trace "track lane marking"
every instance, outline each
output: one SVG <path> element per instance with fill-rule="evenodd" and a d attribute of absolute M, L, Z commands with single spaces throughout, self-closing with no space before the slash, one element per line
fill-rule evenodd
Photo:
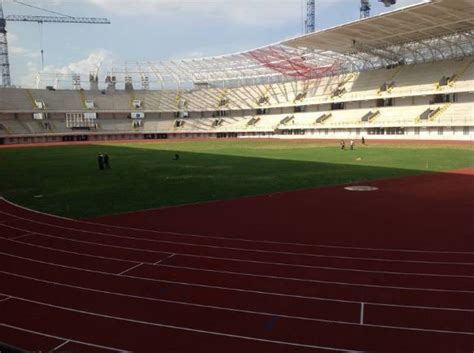
<path fill-rule="evenodd" d="M 302 268 L 311 269 L 317 269 L 339 271 L 384 274 L 388 274 L 414 276 L 423 276 L 448 278 L 474 278 L 474 276 L 451 274 L 414 273 L 406 272 L 389 271 L 369 270 L 358 269 L 339 267 L 334 267 L 307 265 L 294 264 L 274 262 L 227 258 L 181 253 L 178 252 L 173 255 L 188 257 L 217 260 L 251 263 L 270 265 Z M 167 254 L 164 252 L 153 250 L 129 247 L 99 243 L 62 237 L 41 233 L 33 233 L 36 235 L 72 242 L 81 243 L 100 247 L 115 248 L 140 252 L 162 254 Z M 14 241 L 22 244 L 55 251 L 87 256 L 121 261 L 138 263 L 140 261 L 120 259 L 121 258 L 106 257 L 77 252 L 44 246 L 32 243 L 21 241 Z M 146 264 L 156 264 L 164 260 L 161 260 L 156 263 L 141 261 Z M 4 239 L 8 241 L 13 239 Z"/>
<path fill-rule="evenodd" d="M 6 296 L 6 298 L 0 299 L 0 303 L 5 302 L 13 298 L 10 297 L 12 296 Z"/>
<path fill-rule="evenodd" d="M 31 330 L 26 329 L 0 322 L 0 326 L 6 327 L 11 329 L 16 330 L 41 336 L 60 340 L 62 341 L 66 340 L 71 343 L 75 343 L 92 347 L 97 348 L 99 348 L 112 351 L 124 353 L 132 353 L 132 352 L 106 346 L 90 343 L 76 340 L 58 336 L 52 335 Z M 22 299 L 18 299 L 16 300 L 20 300 Z"/>
<path fill-rule="evenodd" d="M 151 230 L 104 224 L 72 219 L 39 212 L 13 203 L 1 197 L 0 199 L 13 206 L 30 212 L 40 214 L 54 219 L 55 218 L 69 221 L 69 222 L 74 223 L 92 225 L 98 227 L 122 229 L 148 233 L 165 234 L 200 238 L 248 242 L 253 243 L 258 243 L 280 245 L 285 245 L 336 249 L 359 250 L 390 252 L 415 253 L 448 254 L 469 255 L 474 255 L 474 252 L 437 251 L 402 249 L 388 249 L 380 248 L 358 247 L 354 247 L 330 245 L 322 245 L 298 243 L 255 240 L 242 238 L 226 237 L 219 237 L 175 232 Z M 16 218 L 30 221 L 36 223 L 50 225 L 50 224 L 26 218 L 4 211 L 0 211 L 1 214 L 5 214 Z M 75 228 L 70 228 L 70 230 L 74 230 L 83 231 Z M 96 232 L 98 234 L 102 234 L 104 233 Z"/>
<path fill-rule="evenodd" d="M 279 314 L 275 313 L 250 310 L 238 309 L 227 307 L 213 305 L 197 304 L 198 303 L 179 301 L 142 296 L 90 288 L 68 284 L 31 277 L 0 270 L 0 273 L 9 276 L 21 278 L 26 280 L 54 285 L 56 286 L 70 288 L 88 292 L 98 293 L 126 298 L 143 300 L 152 302 L 156 302 L 186 306 L 210 309 L 240 313 L 273 317 L 277 317 L 298 320 L 305 321 L 353 325 L 358 323 L 357 318 L 352 321 L 332 320 L 315 318 L 292 315 Z M 360 303 L 353 302 L 354 306 L 360 305 Z M 12 299 L 11 295 L 8 299 Z"/>
<path fill-rule="evenodd" d="M 358 287 L 391 289 L 421 291 L 443 292 L 456 293 L 474 293 L 474 291 L 460 290 L 449 289 L 427 288 L 408 287 L 398 286 L 391 286 L 375 285 L 360 283 L 343 282 L 312 279 L 297 278 L 293 277 L 273 276 L 261 274 L 256 274 L 240 272 L 207 269 L 183 266 L 177 266 L 161 264 L 159 266 L 166 267 L 198 271 L 228 274 L 245 276 L 265 278 L 289 280 L 302 282 L 313 283 L 333 284 L 336 285 Z M 154 263 L 134 262 L 137 265 L 130 269 L 136 268 L 140 265 L 155 265 Z M 29 245 L 29 243 L 20 242 L 23 244 Z M 0 252 L 0 254 L 9 254 L 7 253 Z M 79 252 L 78 255 L 82 255 Z M 126 273 L 129 270 L 125 270 Z"/>
<path fill-rule="evenodd" d="M 227 250 L 245 252 L 281 255 L 298 256 L 320 258 L 330 258 L 348 260 L 357 260 L 377 262 L 388 263 L 402 263 L 421 264 L 444 265 L 451 265 L 474 266 L 474 263 L 452 262 L 444 262 L 424 261 L 392 259 L 372 258 L 328 255 L 301 253 L 285 252 L 254 249 L 238 248 L 209 245 L 205 245 L 190 243 L 183 243 L 163 240 L 149 239 L 110 234 L 98 232 L 94 232 L 66 227 L 58 226 L 31 220 L 24 218 L 20 219 L 33 223 L 45 225 L 52 228 L 56 228 L 74 231 L 99 236 L 108 237 L 153 243 L 177 245 L 180 246 L 188 246 L 198 248 L 205 248 L 221 250 Z M 16 226 L 9 226 L 9 227 L 26 231 L 29 230 Z M 43 235 L 48 235 L 40 232 L 34 232 Z"/>
<path fill-rule="evenodd" d="M 174 253 L 165 258 L 154 263 L 153 265 L 156 265 L 154 266 L 162 264 L 163 262 L 172 258 L 177 254 Z"/>
<path fill-rule="evenodd" d="M 93 222 L 63 217 L 42 212 L 25 207 L 14 203 L 0 196 L 0 200 L 17 208 L 22 209 L 34 214 L 38 214 L 49 217 L 68 221 L 74 223 L 92 225 L 107 228 L 114 228 L 118 229 L 131 230 L 139 232 L 174 235 L 181 236 L 221 240 L 232 241 L 240 241 L 244 242 L 257 243 L 281 245 L 287 245 L 307 247 L 312 247 L 338 249 L 357 250 L 379 251 L 386 252 L 419 253 L 442 254 L 457 254 L 474 255 L 474 252 L 439 251 L 420 250 L 410 249 L 392 249 L 382 248 L 360 247 L 339 246 L 335 245 L 309 244 L 301 243 L 283 242 L 264 240 L 258 240 L 234 237 L 225 237 L 202 235 L 198 234 L 178 232 L 154 230 L 150 229 L 143 229 L 131 227 L 115 225 L 111 225 L 103 223 Z M 0 213 L 22 219 L 20 216 L 10 213 L 1 210 Z M 143 212 L 143 210 L 135 212 L 133 213 Z M 175 207 L 184 207 L 185 205 Z"/>
<path fill-rule="evenodd" d="M 108 291 L 72 285 L 51 281 L 36 278 L 12 273 L 4 271 L 0 271 L 2 273 L 8 276 L 16 277 L 36 282 L 44 283 L 62 287 L 71 288 L 80 290 L 128 298 L 156 302 L 160 302 L 179 305 L 235 312 L 247 314 L 282 318 L 305 321 L 329 323 L 354 326 L 357 324 L 364 324 L 364 307 L 369 305 L 367 303 L 363 302 L 354 303 L 355 307 L 357 305 L 361 307 L 360 318 L 361 322 L 358 317 L 353 321 L 331 320 L 281 314 L 266 312 L 262 312 L 250 310 L 236 309 L 228 307 L 201 304 L 171 300 L 140 296 L 121 293 L 112 291 Z M 442 330 L 403 326 L 383 325 L 381 326 L 402 329 L 429 331 L 443 333 L 456 333 L 468 335 L 474 335 L 474 332 L 468 331 L 460 331 Z M 474 310 L 458 310 L 458 312 L 466 313 L 470 312 L 474 314 Z M 442 309 L 436 308 L 431 308 L 430 311 L 442 311 Z M 374 326 L 379 326 L 381 325 L 371 324 Z"/>
<path fill-rule="evenodd" d="M 333 281 L 327 281 L 311 279 L 305 279 L 290 277 L 263 275 L 240 272 L 218 270 L 214 270 L 182 266 L 178 266 L 168 265 L 163 264 L 161 267 L 165 267 L 188 270 L 195 271 L 226 274 L 235 275 L 264 278 L 277 279 L 292 281 L 312 283 L 334 284 L 336 285 L 360 287 L 393 289 L 404 290 L 425 291 L 436 292 L 461 293 L 469 293 L 473 295 L 474 291 L 460 290 L 439 289 L 429 288 L 415 288 L 411 287 L 391 286 L 372 285 L 368 284 L 354 283 L 341 282 Z"/>
<path fill-rule="evenodd" d="M 65 341 L 54 348 L 53 347 L 52 352 L 55 352 L 69 343 L 71 342 L 68 340 Z"/>
<path fill-rule="evenodd" d="M 9 238 L 5 238 L 5 239 L 15 241 L 13 240 L 17 240 L 33 235 L 35 235 L 35 233 L 31 232 L 29 233 L 23 234 L 18 236 Z"/>
<path fill-rule="evenodd" d="M 210 289 L 214 289 L 247 293 L 251 293 L 263 295 L 292 298 L 343 303 L 349 303 L 360 304 L 360 302 L 351 300 L 336 299 L 320 297 L 314 297 L 299 295 L 253 290 L 219 286 L 215 286 L 196 283 L 173 281 L 161 279 L 157 279 L 127 275 L 119 276 L 116 274 L 100 271 L 81 268 L 70 266 L 51 263 L 39 260 L 36 260 L 6 253 L 0 252 L 0 254 L 5 256 L 19 259 L 30 262 L 45 264 L 53 267 L 64 268 L 79 271 L 99 274 L 104 276 L 128 278 L 147 282 L 162 283 Z M 469 312 L 474 312 L 474 309 L 464 309 L 456 308 L 436 307 L 413 305 L 405 305 L 384 303 L 370 302 L 365 301 L 365 304 L 379 306 L 388 307 L 409 308 L 418 309 L 437 310 Z"/>
<path fill-rule="evenodd" d="M 153 262 L 130 260 L 119 258 L 106 256 L 94 255 L 86 253 L 72 251 L 55 248 L 50 247 L 36 244 L 25 241 L 10 239 L 5 239 L 5 240 L 20 244 L 51 251 L 72 254 L 86 257 L 117 261 L 117 262 L 132 263 L 134 264 L 141 263 L 153 265 Z M 41 234 L 36 233 L 32 235 L 37 235 L 56 238 L 68 241 L 70 240 L 68 238 L 63 238 L 57 237 Z M 160 254 L 160 251 L 155 253 Z M 134 250 L 132 247 L 130 250 Z M 94 242 L 90 244 L 95 244 Z M 166 254 L 165 252 L 161 254 Z"/>
<path fill-rule="evenodd" d="M 23 298 L 15 296 L 13 296 L 14 299 L 32 304 L 81 314 L 96 317 L 126 322 L 148 326 L 165 328 L 173 330 L 197 333 L 215 336 L 225 337 L 258 342 L 274 344 L 295 347 L 318 349 L 342 352 L 340 351 L 355 353 L 364 353 L 360 351 L 349 349 L 331 347 L 283 341 L 260 338 L 249 336 L 238 335 L 214 331 L 196 329 L 183 326 L 170 325 L 151 322 L 120 317 L 90 312 L 83 310 L 75 309 L 57 305 L 50 304 L 38 301 Z M 76 340 L 69 340 L 73 342 Z M 100 347 L 97 344 L 96 347 Z"/>
<path fill-rule="evenodd" d="M 121 276 L 139 267 L 143 265 L 144 264 L 140 262 L 140 263 L 137 264 L 117 274 Z"/>

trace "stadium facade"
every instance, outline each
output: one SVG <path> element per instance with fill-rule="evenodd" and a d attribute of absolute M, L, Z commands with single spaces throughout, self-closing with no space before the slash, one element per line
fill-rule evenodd
<path fill-rule="evenodd" d="M 190 138 L 282 138 L 355 139 L 363 136 L 375 139 L 444 140 L 472 140 L 474 136 L 474 8 L 470 0 L 433 0 L 245 52 L 217 57 L 167 62 L 139 62 L 110 69 L 102 78 L 98 73 L 63 76 L 39 75 L 36 89 L 0 88 L 0 144 L 89 140 Z"/>

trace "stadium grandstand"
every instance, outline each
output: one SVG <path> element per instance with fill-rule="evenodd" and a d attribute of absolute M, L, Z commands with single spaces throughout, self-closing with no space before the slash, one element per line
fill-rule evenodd
<path fill-rule="evenodd" d="M 472 140 L 474 135 L 473 103 L 474 65 L 474 9 L 469 0 L 433 0 L 245 52 L 209 58 L 162 62 L 139 62 L 109 69 L 106 77 L 99 77 L 99 73 L 66 75 L 43 74 L 38 76 L 37 89 L 0 88 L 0 141 L 4 144 L 80 140 L 231 137 L 300 138 L 340 139 L 368 136 L 373 139 L 446 140 Z"/>
<path fill-rule="evenodd" d="M 428 0 L 370 17 L 370 0 L 360 0 L 362 19 L 314 32 L 315 20 L 306 22 L 309 33 L 243 52 L 206 58 L 130 63 L 71 74 L 39 72 L 34 89 L 9 85 L 6 21 L 10 18 L 41 23 L 45 17 L 0 15 L 0 67 L 3 85 L 0 90 L 0 353 L 52 352 L 85 353 L 126 352 L 159 353 L 474 353 L 474 0 Z M 110 9 L 120 3 L 120 30 L 142 30 L 143 13 L 134 13 L 135 8 L 152 0 L 94 1 L 81 1 L 91 9 Z M 80 1 L 47 1 L 57 7 L 46 16 L 53 23 L 109 23 L 108 19 L 71 17 L 57 12 Z M 152 22 L 165 30 L 184 32 L 181 17 L 162 23 L 153 14 Z M 159 2 L 143 9 L 174 8 L 178 1 Z M 213 22 L 201 18 L 189 24 L 197 29 Z M 315 15 L 316 0 L 307 0 L 308 14 Z M 130 52 L 126 38 L 119 36 L 117 46 Z M 211 1 L 221 18 L 223 1 Z M 38 10 L 37 2 L 12 1 Z M 144 34 L 142 39 L 151 45 L 160 41 Z M 335 9 L 345 1 L 326 1 Z M 60 40 L 71 41 L 67 34 L 59 33 Z M 396 0 L 378 0 L 388 7 Z M 246 1 L 232 0 L 237 7 Z"/>

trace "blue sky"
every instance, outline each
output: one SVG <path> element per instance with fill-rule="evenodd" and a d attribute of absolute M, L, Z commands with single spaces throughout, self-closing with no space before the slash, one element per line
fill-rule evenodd
<path fill-rule="evenodd" d="M 75 16 L 107 17 L 112 21 L 112 25 L 92 25 L 46 24 L 42 26 L 46 70 L 51 71 L 88 73 L 98 61 L 103 61 L 104 65 L 119 64 L 127 61 L 164 60 L 225 54 L 250 49 L 302 34 L 302 0 L 26 0 L 21 1 Z M 25 86 L 33 85 L 36 72 L 40 70 L 40 25 L 33 23 L 8 23 L 13 84 Z M 317 12 L 317 28 L 322 29 L 357 19 L 359 15 L 359 0 L 316 0 Z M 42 12 L 16 4 L 11 0 L 4 0 L 4 14 L 23 14 L 42 15 Z M 382 4 L 372 0 L 372 14 L 388 11 Z M 421 0 L 398 0 L 398 7 L 416 3 Z"/>

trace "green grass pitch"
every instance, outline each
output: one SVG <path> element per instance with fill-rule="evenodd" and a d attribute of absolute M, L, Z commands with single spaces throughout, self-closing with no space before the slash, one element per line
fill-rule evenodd
<path fill-rule="evenodd" d="M 359 144 L 354 151 L 341 151 L 337 143 L 319 142 L 210 140 L 206 141 L 174 141 L 95 145 L 82 145 L 0 149 L 0 194 L 10 200 L 34 209 L 67 217 L 84 218 L 182 204 L 293 190 L 412 175 L 429 172 L 444 171 L 474 166 L 473 145 L 434 146 L 428 145 L 375 144 L 364 147 Z M 107 152 L 111 159 L 112 170 L 98 171 L 97 156 L 98 152 Z M 172 161 L 173 153 L 180 153 L 180 161 Z"/>

